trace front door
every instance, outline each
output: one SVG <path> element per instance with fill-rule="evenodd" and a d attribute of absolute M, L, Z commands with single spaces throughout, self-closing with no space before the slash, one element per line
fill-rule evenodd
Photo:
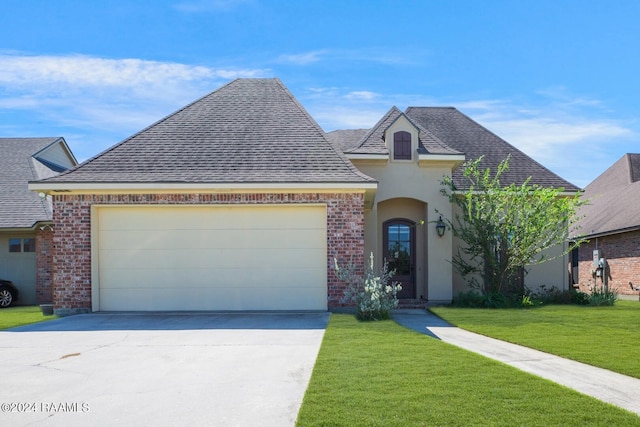
<path fill-rule="evenodd" d="M 385 257 L 388 262 L 389 270 L 395 271 L 392 281 L 401 283 L 402 289 L 397 296 L 400 299 L 412 299 L 416 297 L 415 258 L 415 223 L 411 221 L 403 219 L 394 219 L 385 222 L 383 226 Z"/>

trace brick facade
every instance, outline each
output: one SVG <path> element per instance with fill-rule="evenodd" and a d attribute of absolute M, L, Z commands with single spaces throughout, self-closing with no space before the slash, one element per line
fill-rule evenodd
<path fill-rule="evenodd" d="M 53 229 L 49 226 L 44 226 L 44 229 L 38 229 L 36 233 L 36 246 L 37 250 L 36 259 L 36 304 L 50 303 L 53 301 L 52 286 L 53 252 Z"/>
<path fill-rule="evenodd" d="M 619 295 L 633 295 L 637 296 L 637 292 L 630 290 L 629 281 L 640 286 L 640 230 L 631 232 L 615 234 L 592 239 L 579 248 L 579 254 L 578 273 L 580 290 L 588 293 L 597 281 L 592 277 L 593 263 L 593 251 L 597 247 L 608 261 L 609 269 L 609 286 L 611 290 L 616 290 Z M 598 277 L 597 285 L 601 287 L 602 283 Z"/>
<path fill-rule="evenodd" d="M 249 194 L 125 194 L 103 195 L 54 195 L 53 200 L 54 205 L 53 300 L 56 314 L 64 315 L 91 311 L 91 205 L 96 204 L 108 205 L 129 204 L 203 204 L 207 205 L 224 204 L 281 204 L 322 203 L 327 205 L 327 234 L 328 304 L 329 308 L 340 306 L 345 285 L 336 278 L 333 272 L 333 257 L 342 262 L 351 260 L 357 265 L 363 265 L 364 257 L 364 195 L 359 193 L 285 193 Z"/>

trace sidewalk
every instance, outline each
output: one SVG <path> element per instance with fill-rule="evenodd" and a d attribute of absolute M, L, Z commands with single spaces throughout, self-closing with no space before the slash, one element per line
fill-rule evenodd
<path fill-rule="evenodd" d="M 452 326 L 432 313 L 417 309 L 395 310 L 392 317 L 399 324 L 456 346 L 502 362 L 524 371 L 552 381 L 640 415 L 640 379 L 627 376 L 525 347 L 498 340 L 474 333 Z"/>

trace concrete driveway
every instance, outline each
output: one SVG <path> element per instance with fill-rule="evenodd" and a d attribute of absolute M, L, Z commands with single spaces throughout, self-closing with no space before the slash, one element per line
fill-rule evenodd
<path fill-rule="evenodd" d="M 168 425 L 285 426 L 294 424 L 321 343 L 329 313 L 256 313 L 230 314 L 204 313 L 96 314 L 74 316 L 0 332 L 0 425 Z"/>

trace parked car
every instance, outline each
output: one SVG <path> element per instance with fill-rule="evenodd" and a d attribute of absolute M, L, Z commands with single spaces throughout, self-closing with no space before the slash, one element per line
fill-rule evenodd
<path fill-rule="evenodd" d="M 0 308 L 4 308 L 9 307 L 13 303 L 17 301 L 19 296 L 19 291 L 11 281 L 5 280 L 0 279 Z"/>

